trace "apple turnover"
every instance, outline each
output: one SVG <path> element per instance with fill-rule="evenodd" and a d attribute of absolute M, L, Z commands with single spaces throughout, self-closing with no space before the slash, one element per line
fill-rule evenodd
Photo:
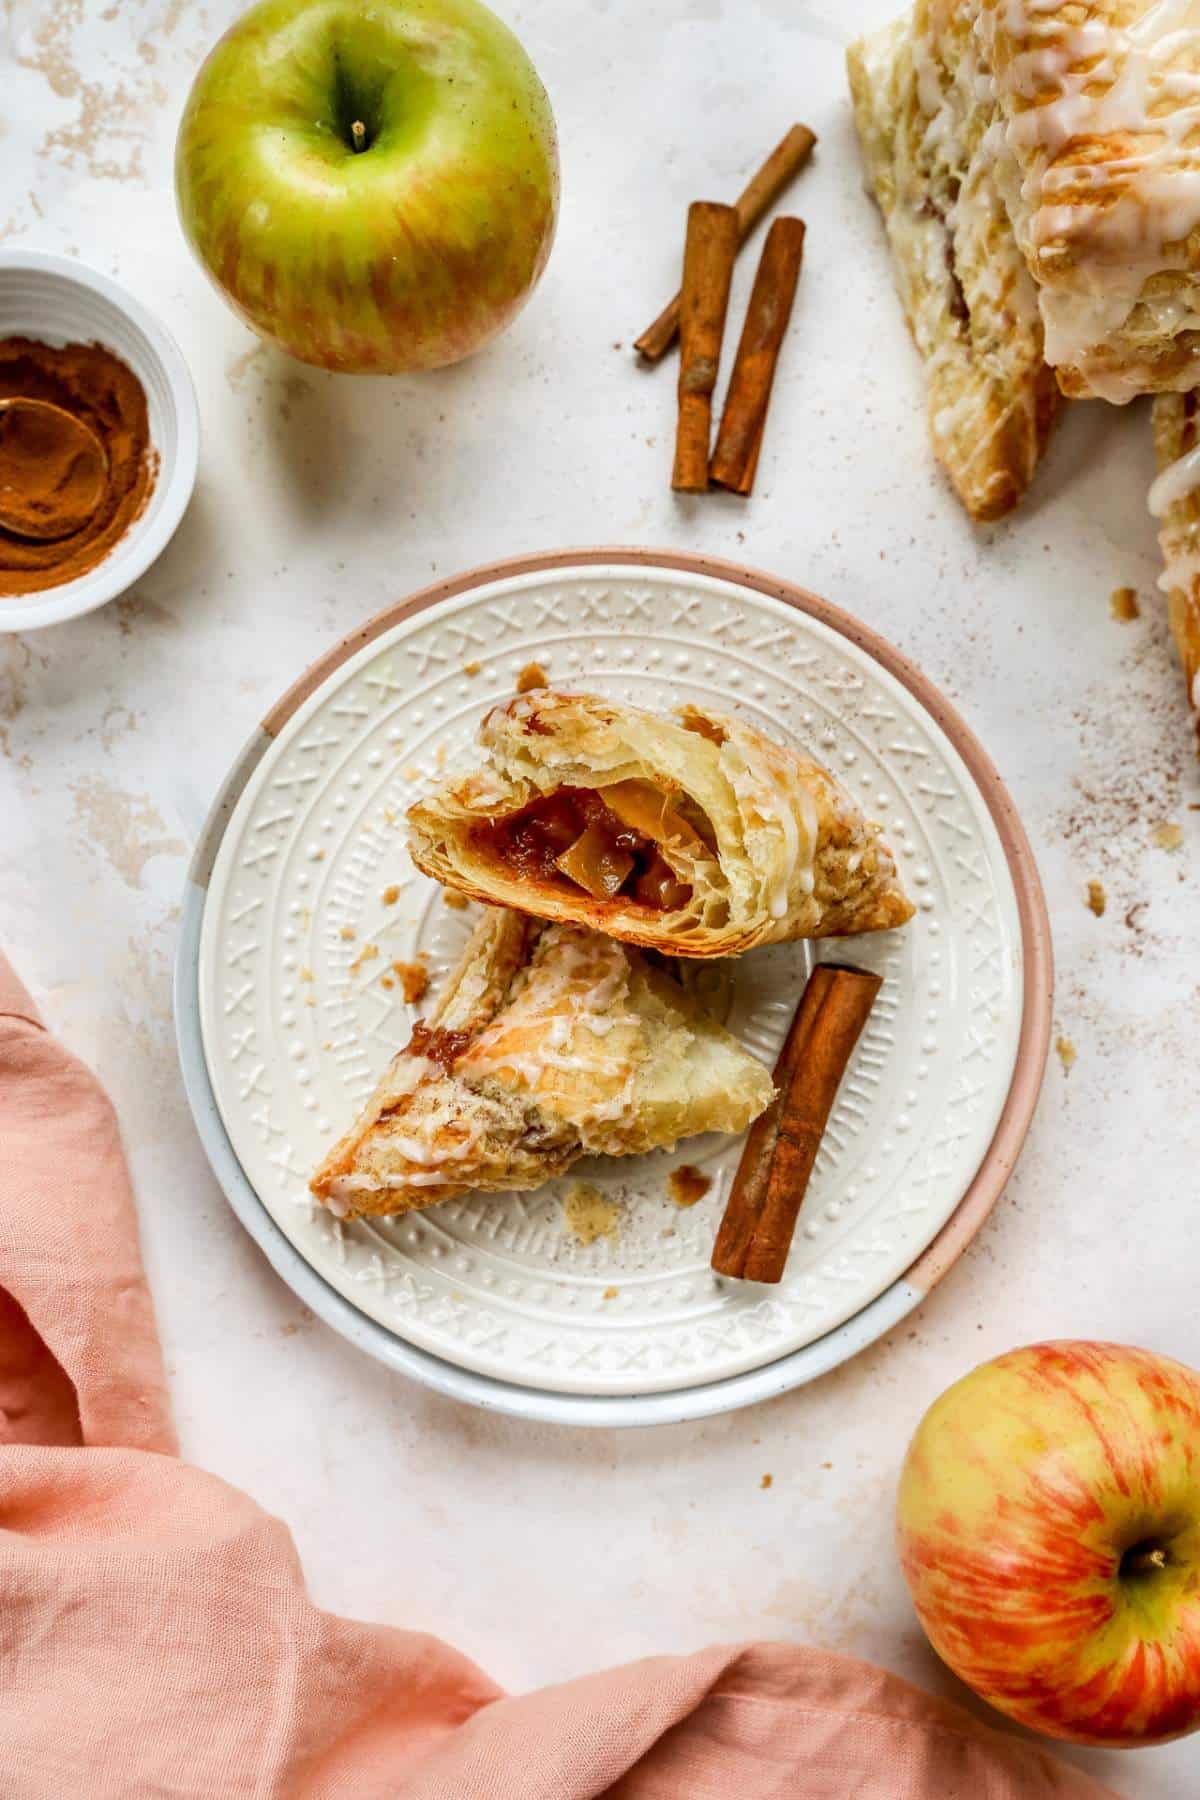
<path fill-rule="evenodd" d="M 1149 506 L 1158 523 L 1165 568 L 1159 584 L 1167 591 L 1169 619 L 1183 669 L 1189 701 L 1200 733 L 1200 392 L 1158 395 L 1153 407 L 1153 431 L 1159 474 L 1150 491 Z"/>
<path fill-rule="evenodd" d="M 955 78 L 968 56 L 970 7 L 959 7 L 959 29 L 925 43 L 906 18 L 851 46 L 848 71 L 868 181 L 886 224 L 898 291 L 911 332 L 926 369 L 931 444 L 969 514 L 978 522 L 996 520 L 1014 509 L 1033 478 L 1061 404 L 1058 386 L 1046 363 L 1036 290 L 1012 232 L 999 187 L 985 116 Z"/>
<path fill-rule="evenodd" d="M 919 0 L 900 27 L 851 50 L 851 77 L 872 171 L 883 169 L 884 204 L 905 208 L 902 287 L 941 281 L 930 230 L 919 225 L 924 199 L 935 214 L 942 210 L 967 311 L 1006 307 L 1015 256 L 1023 262 L 1035 284 L 1045 355 L 1064 393 L 1122 402 L 1145 392 L 1183 391 L 1200 384 L 1200 4 L 1195 0 Z M 989 263 L 973 264 L 971 240 L 991 243 L 996 294 L 989 294 Z M 1017 338 L 1027 350 L 1033 338 L 1023 299 L 1012 315 Z M 889 179 L 903 190 L 895 202 L 885 193 Z"/>
<path fill-rule="evenodd" d="M 875 931 L 903 925 L 913 914 L 880 833 L 825 770 L 735 718 L 685 706 L 671 719 L 599 697 L 541 690 L 498 706 L 484 718 L 478 736 L 487 758 L 480 769 L 451 780 L 408 812 L 411 854 L 418 867 L 453 890 L 550 919 L 585 924 L 616 938 L 681 957 L 724 957 L 773 941 Z"/>
<path fill-rule="evenodd" d="M 740 1133 L 764 1110 L 774 1094 L 770 1073 L 713 1020 L 693 992 L 635 949 L 575 925 L 552 925 L 505 909 L 486 910 L 429 1018 L 417 1026 L 407 1047 L 395 1056 L 357 1123 L 327 1156 L 311 1182 L 312 1193 L 342 1216 L 403 1213 L 472 1191 L 527 1191 L 561 1174 L 584 1154 L 629 1155 L 672 1146 L 681 1138 L 709 1131 Z"/>

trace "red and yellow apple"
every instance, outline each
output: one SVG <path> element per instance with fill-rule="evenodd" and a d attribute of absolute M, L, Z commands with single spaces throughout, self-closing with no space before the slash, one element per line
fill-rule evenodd
<path fill-rule="evenodd" d="M 922 1624 L 939 1656 L 978 1694 L 1025 1727 L 1070 1741 L 1110 1746 L 1144 1746 L 1200 1727 L 1200 1375 L 1174 1361 L 1131 1347 L 1064 1340 L 1017 1350 L 980 1367 L 953 1386 L 925 1414 L 906 1456 L 898 1497 L 898 1542 L 902 1565 Z"/>
<path fill-rule="evenodd" d="M 558 162 L 553 118 L 544 88 L 517 38 L 478 0 L 260 0 L 218 42 L 196 77 L 180 126 L 176 159 L 177 196 L 185 234 L 203 267 L 252 329 L 306 362 L 341 371 L 394 373 L 452 363 L 482 346 L 516 316 L 550 255 L 557 210 Z"/>

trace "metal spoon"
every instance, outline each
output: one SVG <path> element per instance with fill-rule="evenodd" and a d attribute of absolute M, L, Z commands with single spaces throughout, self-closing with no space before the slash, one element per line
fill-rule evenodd
<path fill-rule="evenodd" d="M 40 541 L 52 541 L 69 537 L 86 525 L 101 502 L 109 474 L 109 459 L 104 446 L 90 426 L 63 408 L 45 400 L 17 396 L 0 399 L 0 528 L 18 536 Z"/>

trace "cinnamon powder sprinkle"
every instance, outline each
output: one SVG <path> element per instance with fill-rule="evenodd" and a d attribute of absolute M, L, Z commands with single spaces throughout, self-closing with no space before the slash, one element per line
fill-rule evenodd
<path fill-rule="evenodd" d="M 519 695 L 547 686 L 550 678 L 541 664 L 532 661 L 521 670 L 516 679 L 516 690 Z"/>

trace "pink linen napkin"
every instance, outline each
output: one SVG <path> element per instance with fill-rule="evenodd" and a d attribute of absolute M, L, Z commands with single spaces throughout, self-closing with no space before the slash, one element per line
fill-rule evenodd
<path fill-rule="evenodd" d="M 303 1800 L 404 1795 L 405 1800 L 783 1800 L 1115 1800 L 1108 1790 L 1036 1747 L 989 1730 L 887 1673 L 850 1659 L 773 1644 L 713 1649 L 691 1657 L 659 1657 L 519 1698 L 508 1698 L 465 1658 L 431 1636 L 337 1618 L 310 1603 L 288 1530 L 237 1490 L 177 1460 L 152 1306 L 142 1273 L 132 1197 L 112 1109 L 91 1075 L 43 1030 L 30 998 L 0 955 L 0 1786 L 7 1800 L 181 1796 Z"/>

